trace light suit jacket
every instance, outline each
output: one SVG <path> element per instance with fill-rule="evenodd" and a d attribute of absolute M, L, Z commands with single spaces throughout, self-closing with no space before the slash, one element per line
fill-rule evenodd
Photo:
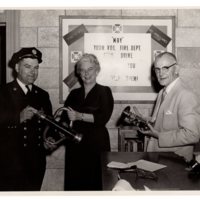
<path fill-rule="evenodd" d="M 150 138 L 147 144 L 147 151 L 150 152 L 156 151 L 161 152 L 159 151 L 166 152 L 173 152 L 185 158 L 186 162 L 192 160 L 194 144 L 199 141 L 200 128 L 200 124 L 199 105 L 196 96 L 184 86 L 183 82 L 179 79 L 171 90 L 167 95 L 160 107 L 161 98 L 163 90 L 159 92 L 155 107 L 154 112 L 152 116 L 152 120 L 155 119 L 155 123 L 154 128 L 159 131 L 158 139 L 151 137 Z"/>

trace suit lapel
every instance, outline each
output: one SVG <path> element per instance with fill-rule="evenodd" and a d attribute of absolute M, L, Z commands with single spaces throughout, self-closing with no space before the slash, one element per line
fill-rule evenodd
<path fill-rule="evenodd" d="M 38 92 L 38 91 L 37 87 L 33 84 L 32 83 L 32 88 L 31 92 L 34 94 L 37 94 Z"/>
<path fill-rule="evenodd" d="M 175 105 L 173 104 L 172 103 L 172 99 L 176 94 L 178 89 L 179 90 L 181 87 L 181 82 L 179 79 L 171 90 L 167 95 L 165 98 L 165 99 L 162 103 L 161 105 L 161 101 L 162 97 L 163 89 L 160 91 L 158 96 L 156 104 L 152 118 L 152 121 L 155 122 L 156 118 L 158 118 L 162 117 L 161 114 L 162 116 L 163 110 L 167 109 L 165 108 L 169 109 L 173 109 L 168 106 L 171 105 Z"/>
<path fill-rule="evenodd" d="M 174 100 L 177 98 L 173 98 L 177 95 L 177 91 L 180 91 L 181 86 L 182 88 L 181 83 L 181 82 L 182 81 L 178 80 L 172 89 L 167 95 L 165 101 L 164 101 L 162 106 L 161 107 L 161 112 L 164 110 L 170 110 L 172 111 L 173 109 L 174 104 L 175 106 Z"/>
<path fill-rule="evenodd" d="M 14 80 L 12 85 L 12 89 L 11 87 L 13 93 L 20 95 L 25 95 L 25 94 L 22 89 L 19 85 L 16 80 Z"/>
<path fill-rule="evenodd" d="M 11 97 L 10 101 L 12 101 L 12 105 L 13 103 L 15 109 L 18 110 L 22 110 L 26 105 L 25 96 L 26 98 L 25 94 L 22 89 L 19 85 L 15 79 L 10 86 L 9 89 L 10 87 L 10 97 Z"/>

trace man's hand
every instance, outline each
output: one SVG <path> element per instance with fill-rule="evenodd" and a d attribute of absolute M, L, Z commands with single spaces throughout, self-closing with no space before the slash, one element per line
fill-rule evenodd
<path fill-rule="evenodd" d="M 147 124 L 149 128 L 149 130 L 139 129 L 139 131 L 143 134 L 147 136 L 149 136 L 153 137 L 158 138 L 159 132 L 153 128 L 153 126 L 149 123 L 147 123 Z"/>
<path fill-rule="evenodd" d="M 52 151 L 56 149 L 57 147 L 58 146 L 54 144 L 55 140 L 54 138 L 50 137 L 49 137 L 44 141 L 44 145 L 45 149 Z"/>
<path fill-rule="evenodd" d="M 34 112 L 38 112 L 37 111 L 35 108 L 28 106 L 22 110 L 20 114 L 20 123 L 21 123 L 32 118 L 34 116 Z"/>

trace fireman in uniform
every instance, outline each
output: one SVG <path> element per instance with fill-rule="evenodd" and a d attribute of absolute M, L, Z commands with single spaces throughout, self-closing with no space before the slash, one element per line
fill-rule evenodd
<path fill-rule="evenodd" d="M 46 155 L 49 151 L 43 140 L 42 135 L 46 124 L 39 118 L 35 115 L 33 111 L 40 111 L 47 115 L 52 115 L 52 107 L 48 93 L 34 84 L 38 76 L 39 65 L 42 61 L 42 54 L 37 48 L 31 47 L 33 48 L 24 48 L 13 54 L 13 55 L 10 61 L 10 66 L 13 67 L 16 77 L 12 82 L 8 83 L 0 88 L 0 163 L 0 191 L 40 191 L 46 167 Z"/>

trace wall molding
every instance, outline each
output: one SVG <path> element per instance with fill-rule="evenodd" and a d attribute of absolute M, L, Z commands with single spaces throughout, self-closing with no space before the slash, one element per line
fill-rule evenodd
<path fill-rule="evenodd" d="M 18 10 L 6 10 L 5 13 L 6 31 L 6 60 L 7 66 L 9 61 L 14 52 L 15 52 L 19 49 L 20 45 L 20 36 L 19 31 L 20 25 L 19 27 L 20 21 L 20 11 Z M 6 74 L 7 74 L 6 77 L 7 82 L 9 82 L 13 79 L 12 74 L 12 70 L 8 67 L 7 67 Z"/>

